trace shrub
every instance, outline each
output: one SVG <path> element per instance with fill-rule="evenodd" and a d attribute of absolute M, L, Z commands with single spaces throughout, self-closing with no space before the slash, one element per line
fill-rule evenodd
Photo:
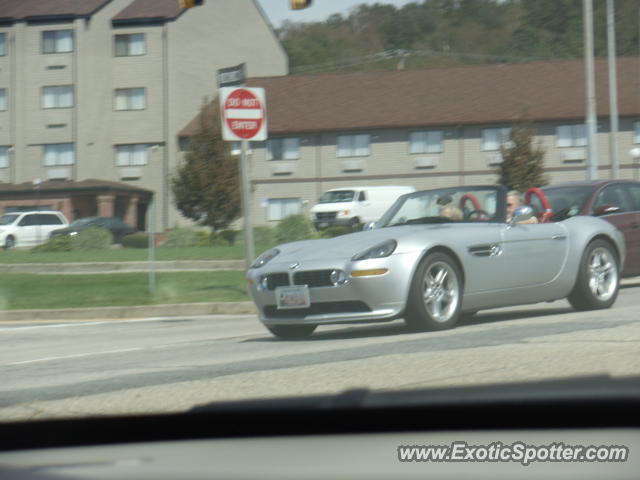
<path fill-rule="evenodd" d="M 262 226 L 258 226 L 253 228 L 254 236 L 254 244 L 260 246 L 269 246 L 274 245 L 277 243 L 274 229 L 272 227 Z M 237 245 L 243 245 L 244 239 L 244 232 L 239 230 L 236 236 L 235 235 L 234 244 Z"/>
<path fill-rule="evenodd" d="M 138 233 L 134 234 L 125 236 L 122 240 L 122 246 L 125 248 L 148 248 L 149 242 L 149 236 L 144 233 Z"/>
<path fill-rule="evenodd" d="M 71 250 L 80 251 L 104 249 L 109 249 L 113 241 L 113 236 L 109 230 L 102 228 L 88 228 L 71 237 L 70 242 L 71 246 Z"/>
<path fill-rule="evenodd" d="M 175 228 L 167 233 L 166 238 L 162 246 L 165 247 L 190 247 L 196 245 L 197 241 L 196 231 L 186 228 Z"/>
<path fill-rule="evenodd" d="M 218 237 L 228 244 L 228 245 L 232 245 L 234 244 L 239 232 L 234 230 L 223 230 L 216 234 L 217 238 Z M 254 240 L 255 242 L 255 237 Z"/>
<path fill-rule="evenodd" d="M 325 229 L 320 232 L 320 238 L 331 238 L 351 233 L 354 231 L 351 227 L 345 226 L 332 226 Z"/>
<path fill-rule="evenodd" d="M 316 237 L 314 228 L 309 218 L 303 215 L 298 214 L 289 216 L 282 220 L 275 229 L 275 235 L 278 243 L 283 243 L 308 239 Z"/>
<path fill-rule="evenodd" d="M 195 234 L 195 241 L 194 246 L 203 247 L 208 247 L 214 244 L 214 240 L 212 236 L 211 232 L 205 231 L 197 231 Z"/>
<path fill-rule="evenodd" d="M 57 236 L 50 239 L 45 243 L 35 247 L 31 249 L 31 252 L 54 252 L 71 251 L 71 237 L 67 236 Z"/>

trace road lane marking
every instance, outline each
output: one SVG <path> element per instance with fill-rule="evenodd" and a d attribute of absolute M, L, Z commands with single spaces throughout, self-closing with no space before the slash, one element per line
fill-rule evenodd
<path fill-rule="evenodd" d="M 58 360 L 63 360 L 75 358 L 79 358 L 99 355 L 106 354 L 123 353 L 143 350 L 146 348 L 140 347 L 134 347 L 134 348 L 114 350 L 97 352 L 92 352 L 77 354 L 60 356 L 48 357 L 37 359 L 28 360 L 16 362 L 5 364 L 2 366 L 11 366 L 28 364 L 44 362 Z"/>

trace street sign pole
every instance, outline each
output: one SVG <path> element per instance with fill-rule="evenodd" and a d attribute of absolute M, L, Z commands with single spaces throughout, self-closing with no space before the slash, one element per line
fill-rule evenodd
<path fill-rule="evenodd" d="M 240 168 L 243 217 L 244 243 L 245 253 L 245 260 L 247 271 L 255 258 L 254 238 L 251 218 L 251 194 L 249 178 L 249 168 L 247 156 L 248 146 L 248 141 L 242 139 L 241 144 Z"/>

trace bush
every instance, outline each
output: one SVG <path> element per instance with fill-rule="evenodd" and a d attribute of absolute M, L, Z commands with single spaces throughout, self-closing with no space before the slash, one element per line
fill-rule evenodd
<path fill-rule="evenodd" d="M 165 247 L 188 247 L 195 246 L 197 242 L 197 236 L 195 231 L 187 228 L 175 228 L 167 233 L 166 238 L 162 246 Z"/>
<path fill-rule="evenodd" d="M 271 246 L 276 244 L 276 238 L 274 229 L 272 227 L 262 226 L 258 226 L 253 228 L 254 236 L 254 244 L 260 246 Z M 235 237 L 234 242 L 235 245 L 244 245 L 244 231 L 238 231 Z"/>
<path fill-rule="evenodd" d="M 104 228 L 89 228 L 80 232 L 76 235 L 70 238 L 71 250 L 80 251 L 106 249 L 110 248 L 113 241 L 113 236 L 110 231 Z"/>
<path fill-rule="evenodd" d="M 354 231 L 351 227 L 345 226 L 331 226 L 321 231 L 320 234 L 321 238 L 331 238 L 351 233 Z"/>
<path fill-rule="evenodd" d="M 275 229 L 275 235 L 278 243 L 283 243 L 308 239 L 316 237 L 314 228 L 309 218 L 303 215 L 290 215 L 282 220 Z"/>
<path fill-rule="evenodd" d="M 45 243 L 35 247 L 31 249 L 31 252 L 56 252 L 71 251 L 71 237 L 67 236 L 57 236 L 50 239 Z"/>
<path fill-rule="evenodd" d="M 195 242 L 194 246 L 201 247 L 208 247 L 214 244 L 214 240 L 212 236 L 211 232 L 203 231 L 197 231 L 195 235 Z"/>
<path fill-rule="evenodd" d="M 148 248 L 149 242 L 149 236 L 144 233 L 138 233 L 134 234 L 125 236 L 122 240 L 122 246 L 125 248 L 142 248 L 140 249 Z"/>
<path fill-rule="evenodd" d="M 239 232 L 234 230 L 222 230 L 221 232 L 217 233 L 216 237 L 218 237 L 227 244 L 229 245 L 233 245 L 234 244 Z M 255 237 L 254 240 L 255 242 Z"/>

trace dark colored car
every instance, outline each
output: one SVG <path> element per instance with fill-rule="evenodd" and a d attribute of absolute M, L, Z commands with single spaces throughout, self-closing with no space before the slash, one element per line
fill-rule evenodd
<path fill-rule="evenodd" d="M 576 215 L 590 215 L 600 217 L 617 227 L 624 234 L 627 255 L 622 274 L 626 277 L 640 275 L 640 181 L 626 180 L 607 180 L 603 181 L 593 181 L 573 182 L 549 186 L 538 189 L 532 189 L 526 194 L 525 203 L 531 204 L 539 213 L 539 220 L 560 221 Z"/>
<path fill-rule="evenodd" d="M 67 228 L 58 229 L 51 232 L 50 238 L 66 235 L 74 235 L 84 230 L 91 228 L 104 228 L 109 230 L 113 236 L 114 243 L 121 243 L 124 236 L 132 234 L 136 232 L 135 228 L 125 223 L 119 217 L 86 217 L 73 221 Z"/>

